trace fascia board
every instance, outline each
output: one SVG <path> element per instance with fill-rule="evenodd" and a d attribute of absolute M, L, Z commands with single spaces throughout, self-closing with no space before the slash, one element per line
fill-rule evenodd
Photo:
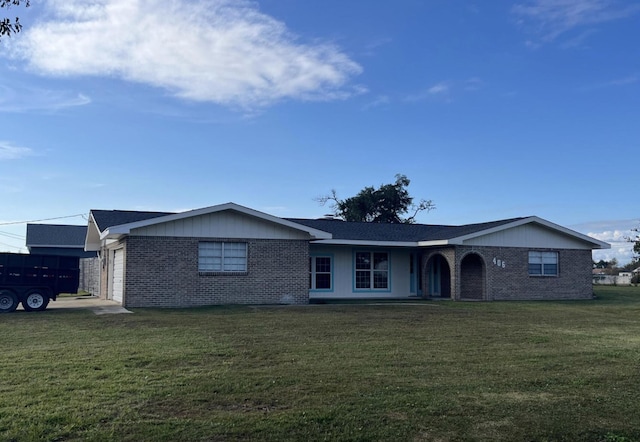
<path fill-rule="evenodd" d="M 323 239 L 332 239 L 332 234 L 289 221 L 233 203 L 226 203 L 224 204 L 158 217 L 136 222 L 108 227 L 101 235 L 101 239 L 108 238 L 118 238 L 122 236 L 127 235 L 134 229 L 198 216 L 219 212 L 227 210 L 231 210 L 297 230 L 307 232 L 312 238 Z"/>
<path fill-rule="evenodd" d="M 311 241 L 311 244 L 326 245 L 340 245 L 359 246 L 364 247 L 368 246 L 379 247 L 419 247 L 417 242 L 388 241 L 378 241 L 356 240 L 330 239 L 323 240 L 319 240 Z"/>
<path fill-rule="evenodd" d="M 90 212 L 89 217 L 87 228 L 87 232 L 85 238 L 85 242 L 84 251 L 99 251 L 101 246 L 101 232 L 99 232 L 97 225 L 94 218 L 93 213 Z"/>
<path fill-rule="evenodd" d="M 41 247 L 60 248 L 64 248 L 73 249 L 77 248 L 81 249 L 85 246 L 74 244 L 75 245 L 54 244 L 27 244 L 27 247 Z"/>
<path fill-rule="evenodd" d="M 422 247 L 441 246 L 445 246 L 450 245 L 452 244 L 450 240 L 432 240 L 428 241 L 420 241 L 418 242 L 418 246 Z"/>

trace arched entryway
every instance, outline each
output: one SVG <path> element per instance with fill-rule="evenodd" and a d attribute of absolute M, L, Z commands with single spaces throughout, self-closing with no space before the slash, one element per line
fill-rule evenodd
<path fill-rule="evenodd" d="M 485 265 L 481 256 L 475 253 L 470 253 L 463 258 L 461 262 L 460 286 L 461 290 L 460 297 L 462 299 L 479 300 L 485 300 Z"/>
<path fill-rule="evenodd" d="M 427 295 L 430 297 L 434 297 L 451 298 L 451 274 L 449 265 L 446 259 L 441 254 L 435 254 L 434 256 L 430 257 L 427 263 L 427 279 L 426 283 Z"/>

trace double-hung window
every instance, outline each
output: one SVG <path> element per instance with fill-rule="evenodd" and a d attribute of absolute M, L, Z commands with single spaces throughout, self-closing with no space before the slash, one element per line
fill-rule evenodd
<path fill-rule="evenodd" d="M 355 289 L 371 289 L 376 290 L 389 288 L 389 257 L 387 252 L 355 252 Z"/>
<path fill-rule="evenodd" d="M 198 266 L 200 272 L 247 272 L 247 244 L 243 242 L 219 242 L 199 242 L 199 257 Z"/>
<path fill-rule="evenodd" d="M 528 272 L 530 276 L 558 276 L 558 252 L 530 251 L 528 261 Z"/>
<path fill-rule="evenodd" d="M 309 259 L 309 288 L 312 290 L 332 290 L 332 264 L 330 256 L 311 256 Z"/>

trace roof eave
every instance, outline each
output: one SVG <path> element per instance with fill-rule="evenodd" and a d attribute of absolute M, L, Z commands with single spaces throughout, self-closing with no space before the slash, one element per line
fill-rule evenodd
<path fill-rule="evenodd" d="M 421 247 L 443 246 L 451 245 L 453 244 L 451 240 L 444 239 L 442 240 L 433 240 L 419 241 L 418 244 Z"/>
<path fill-rule="evenodd" d="M 73 248 L 82 248 L 85 246 L 74 244 L 75 245 L 55 244 L 35 244 L 31 243 L 33 244 L 26 244 L 26 247 L 38 247 L 59 248 L 68 248 L 66 249 Z"/>

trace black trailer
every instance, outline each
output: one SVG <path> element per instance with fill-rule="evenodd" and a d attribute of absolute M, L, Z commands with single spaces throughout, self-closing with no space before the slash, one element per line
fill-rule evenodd
<path fill-rule="evenodd" d="M 20 302 L 26 311 L 36 311 L 45 310 L 50 300 L 55 300 L 60 293 L 77 293 L 79 282 L 79 258 L 68 256 L 41 255 L 6 253 L 0 253 L 0 313 L 11 312 L 15 311 Z"/>

